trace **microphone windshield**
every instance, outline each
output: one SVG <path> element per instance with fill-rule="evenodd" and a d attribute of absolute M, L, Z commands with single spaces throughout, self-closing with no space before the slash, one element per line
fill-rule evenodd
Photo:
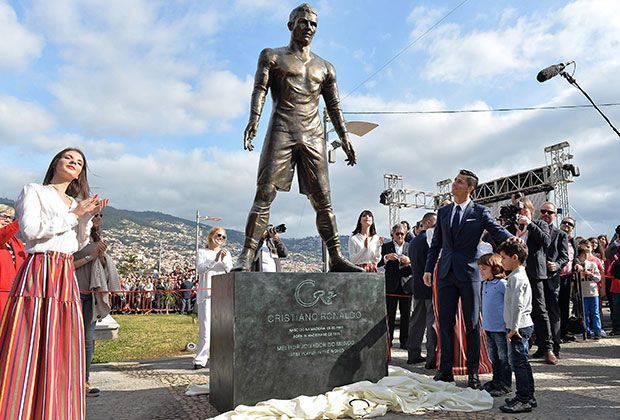
<path fill-rule="evenodd" d="M 561 64 L 552 65 L 542 70 L 538 73 L 537 78 L 538 82 L 543 82 L 549 80 L 549 79 L 554 77 L 560 73 L 562 71 L 563 71 L 566 66 L 565 64 L 559 63 Z"/>

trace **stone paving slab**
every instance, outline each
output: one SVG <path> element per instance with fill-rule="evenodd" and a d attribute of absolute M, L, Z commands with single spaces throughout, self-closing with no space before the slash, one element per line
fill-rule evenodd
<path fill-rule="evenodd" d="M 574 342 L 563 345 L 562 358 L 557 366 L 547 365 L 537 360 L 532 361 L 539 407 L 530 414 L 504 415 L 497 409 L 503 402 L 503 398 L 496 398 L 494 409 L 482 412 L 471 413 L 438 412 L 413 415 L 390 413 L 384 419 L 400 419 L 406 417 L 413 417 L 421 419 L 513 419 L 607 419 L 620 418 L 620 338 L 609 338 L 598 341 Z M 102 390 L 100 397 L 87 399 L 87 418 L 94 420 L 113 419 L 117 420 L 172 419 L 194 420 L 208 418 L 219 413 L 209 404 L 207 395 L 190 397 L 183 395 L 188 385 L 208 383 L 209 369 L 192 370 L 192 355 L 166 359 L 148 360 L 131 363 L 114 363 L 93 365 L 91 383 Z M 394 348 L 392 364 L 431 376 L 434 372 L 425 370 L 420 365 L 412 366 L 406 364 L 406 351 Z M 466 386 L 466 377 L 457 377 L 458 386 Z M 481 375 L 482 382 L 490 380 L 490 375 Z"/>

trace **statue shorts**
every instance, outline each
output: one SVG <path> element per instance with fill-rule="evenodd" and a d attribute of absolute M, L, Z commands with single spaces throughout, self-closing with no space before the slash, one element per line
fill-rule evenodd
<path fill-rule="evenodd" d="M 318 192 L 329 192 L 328 164 L 324 139 L 322 135 L 302 133 L 268 130 L 263 146 L 258 170 L 257 185 L 274 185 L 279 191 L 290 191 L 295 169 L 297 166 L 300 193 L 309 196 Z"/>

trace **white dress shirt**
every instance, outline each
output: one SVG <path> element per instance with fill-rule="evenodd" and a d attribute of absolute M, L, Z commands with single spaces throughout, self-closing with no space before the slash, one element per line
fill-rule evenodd
<path fill-rule="evenodd" d="M 72 212 L 77 206 L 77 201 L 72 198 L 68 206 L 53 186 L 32 183 L 25 186 L 17 200 L 15 205 L 19 220 L 20 230 L 23 236 L 25 249 L 27 253 L 39 253 L 53 251 L 69 254 L 74 253 L 88 244 L 90 232 L 92 225 L 92 216 L 87 214 L 79 218 Z"/>
<path fill-rule="evenodd" d="M 351 263 L 358 265 L 371 263 L 376 264 L 381 260 L 381 244 L 379 239 L 379 235 L 376 234 L 370 237 L 369 241 L 368 248 L 364 248 L 365 237 L 360 233 L 349 237 L 349 242 L 348 249 Z"/>
<path fill-rule="evenodd" d="M 459 224 L 462 220 L 463 216 L 465 210 L 470 203 L 472 198 L 468 198 L 465 202 L 459 204 L 455 203 L 454 204 L 450 217 L 450 225 L 451 227 L 452 223 L 456 210 L 457 206 L 460 206 L 461 209 L 459 217 Z"/>

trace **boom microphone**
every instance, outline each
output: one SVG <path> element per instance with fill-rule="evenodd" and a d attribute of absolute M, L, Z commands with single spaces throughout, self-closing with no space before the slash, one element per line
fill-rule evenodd
<path fill-rule="evenodd" d="M 554 77 L 564 70 L 566 66 L 571 63 L 560 63 L 555 65 L 552 65 L 540 71 L 537 76 L 537 80 L 541 83 L 550 79 Z"/>

